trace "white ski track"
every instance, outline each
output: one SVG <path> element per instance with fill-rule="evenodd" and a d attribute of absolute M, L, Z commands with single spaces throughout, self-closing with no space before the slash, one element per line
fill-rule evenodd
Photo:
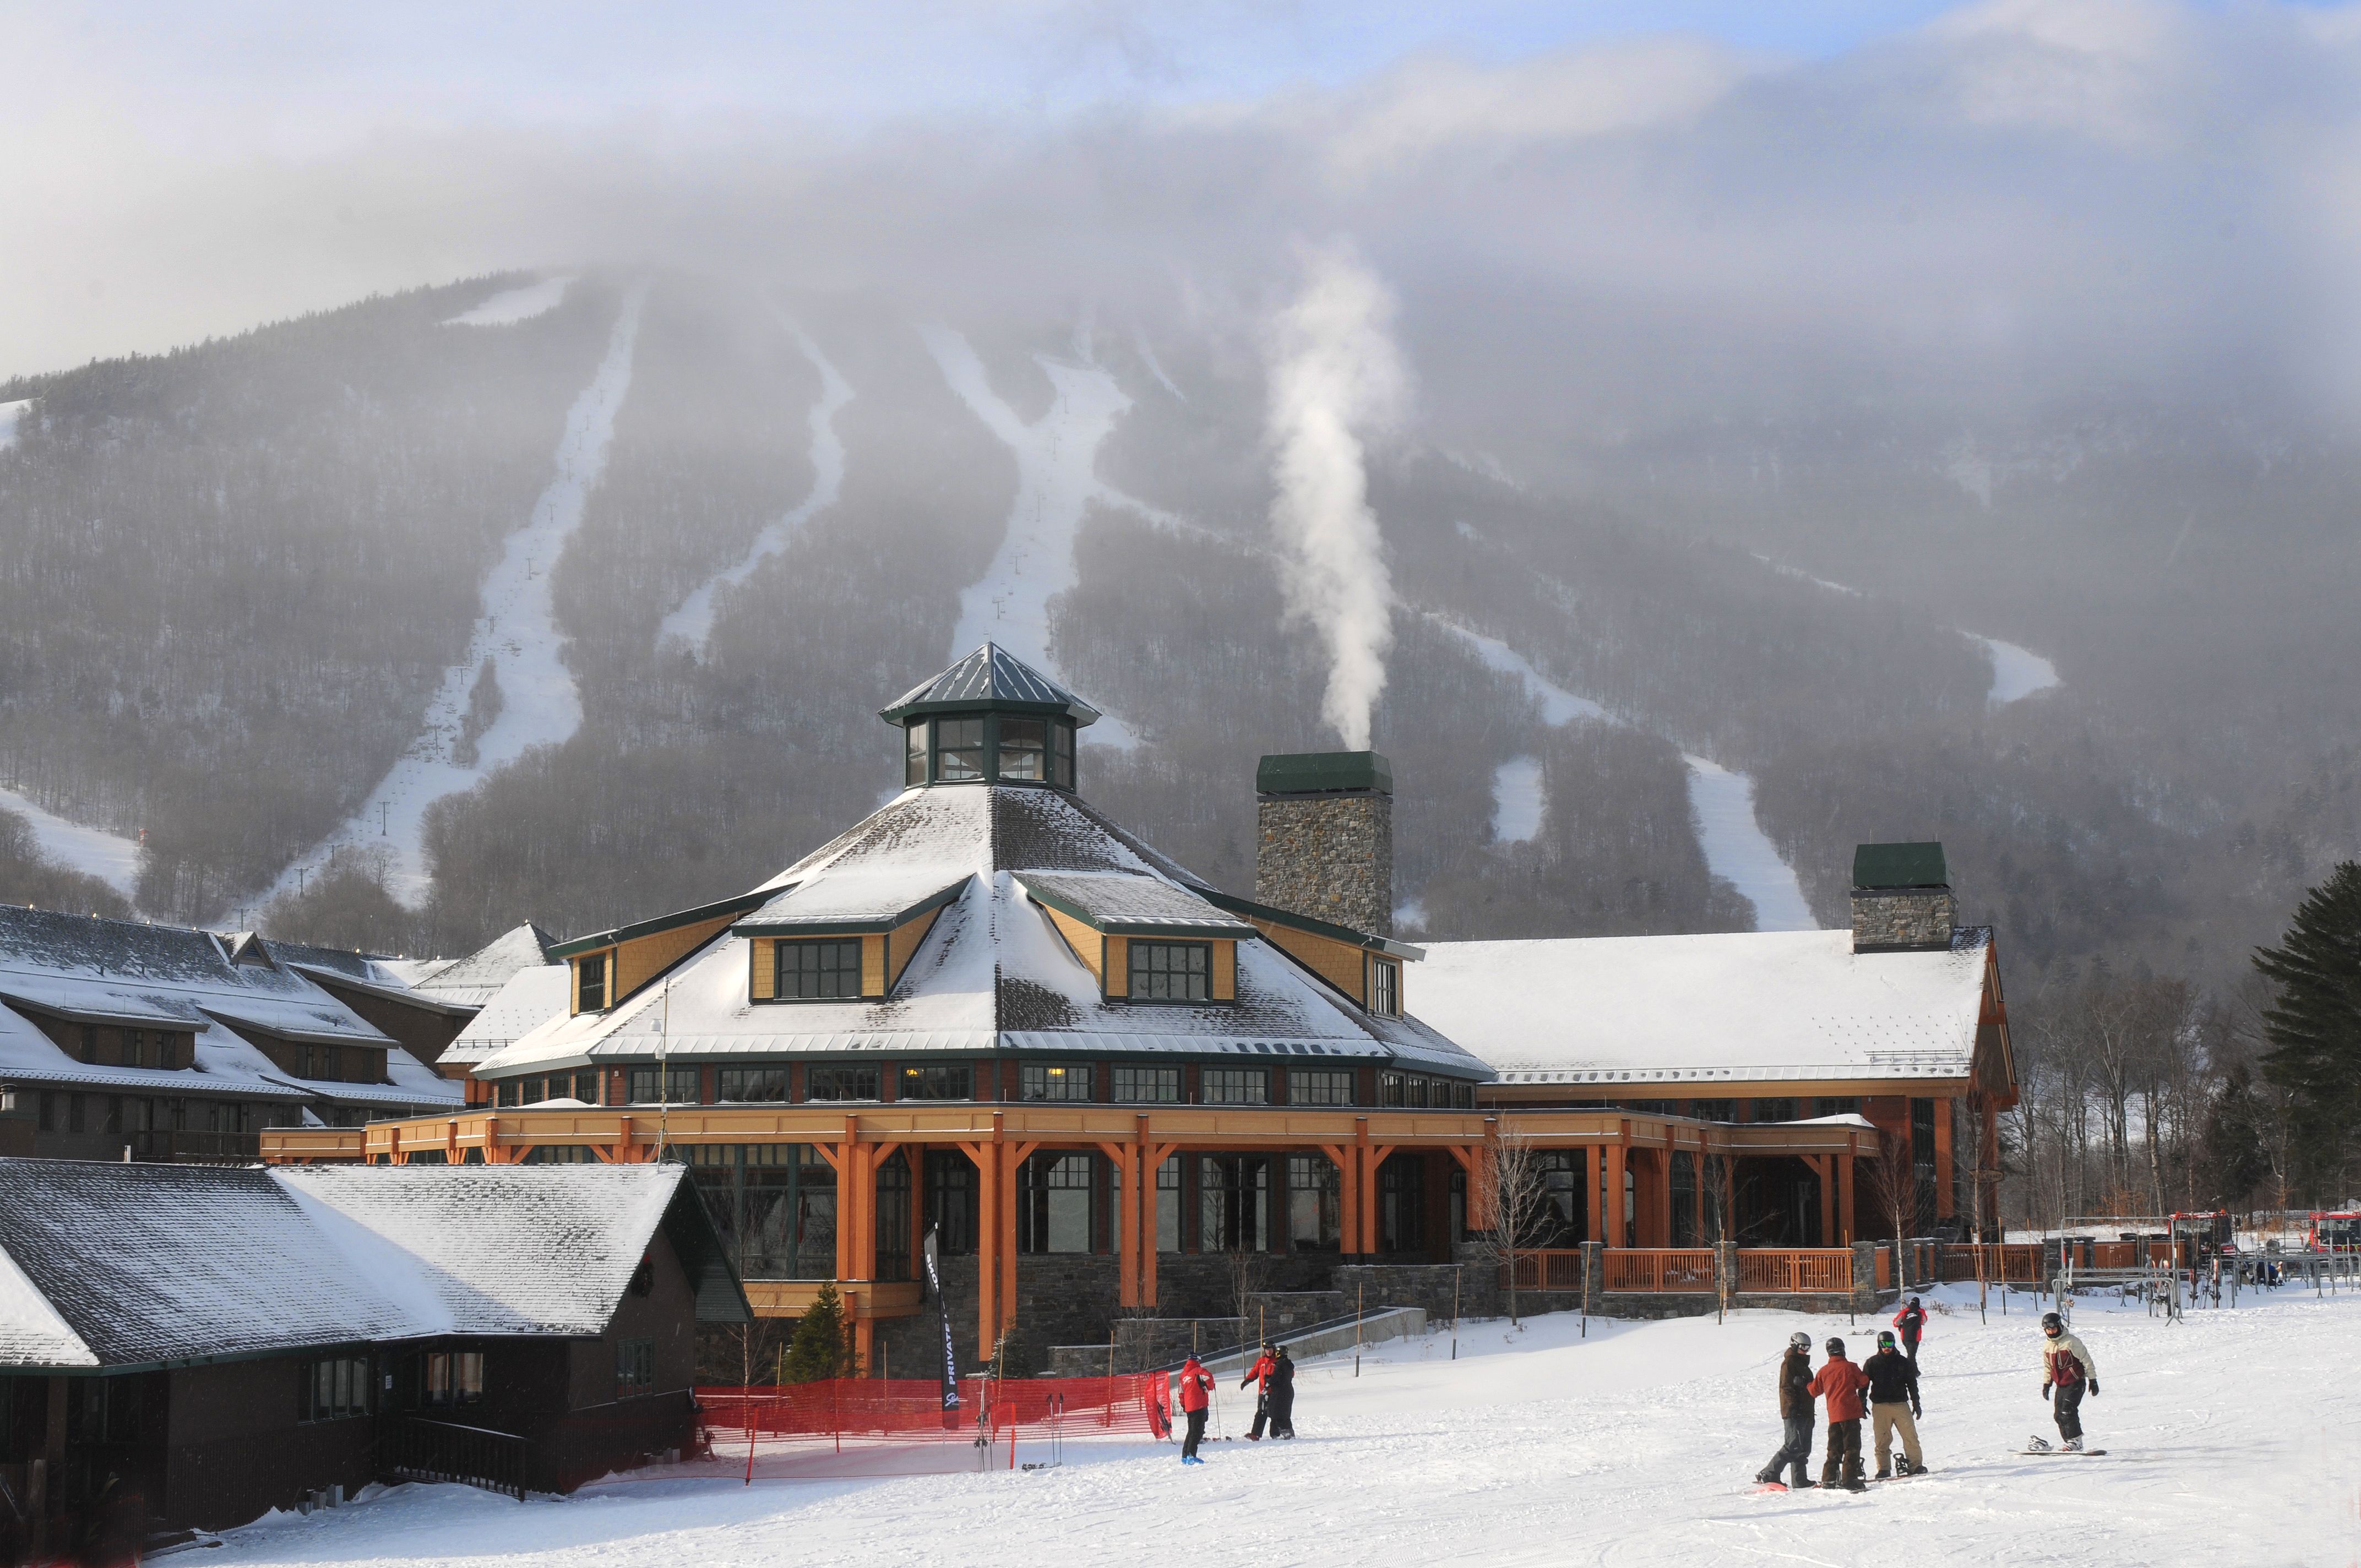
<path fill-rule="evenodd" d="M 32 405 L 33 399 L 0 401 L 0 452 L 5 452 L 13 446 L 16 439 L 17 424 Z"/>
<path fill-rule="evenodd" d="M 558 306 L 578 274 L 570 273 L 555 275 L 493 294 L 467 311 L 445 321 L 442 324 L 484 327 L 511 325 L 545 314 Z"/>
<path fill-rule="evenodd" d="M 822 395 L 809 413 L 810 459 L 815 475 L 811 488 L 799 503 L 762 531 L 740 562 L 700 585 L 659 627 L 658 642 L 677 638 L 701 657 L 709 641 L 719 591 L 743 583 L 767 558 L 784 552 L 794 537 L 815 517 L 838 502 L 844 477 L 847 453 L 833 422 L 853 396 L 851 388 L 799 323 L 774 306 L 774 313 L 822 379 Z"/>
<path fill-rule="evenodd" d="M 1104 484 L 1095 477 L 1095 452 L 1132 401 L 1104 367 L 1033 356 L 1052 384 L 1054 398 L 1049 412 L 1028 426 L 992 388 L 983 364 L 963 334 L 939 323 L 923 323 L 917 329 L 952 389 L 993 434 L 1008 446 L 1018 462 L 1018 487 L 1003 543 L 983 576 L 965 588 L 950 652 L 954 658 L 990 640 L 1061 680 L 1067 679 L 1050 652 L 1049 601 L 1078 581 L 1072 552 L 1082 521 L 1091 502 L 1129 510 L 1164 527 L 1186 527 L 1182 521 Z M 1109 712 L 1087 733 L 1090 742 L 1129 749 L 1138 737 L 1120 718 Z"/>
<path fill-rule="evenodd" d="M 1958 634 L 1986 649 L 1993 671 L 1987 699 L 1992 707 L 2003 707 L 2063 685 L 2053 662 L 2017 644 L 1964 630 Z M 1846 597 L 1867 598 L 1866 591 L 1818 576 L 1756 552 L 1753 558 L 1776 573 Z"/>
<path fill-rule="evenodd" d="M 1698 821 L 1700 847 L 1713 873 L 1729 881 L 1754 905 L 1758 930 L 1817 929 L 1798 881 L 1761 827 L 1753 808 L 1752 776 L 1722 767 L 1703 757 L 1684 751 L 1691 804 Z M 1471 630 L 1431 611 L 1429 619 L 1466 643 L 1488 667 L 1515 677 L 1542 707 L 1544 721 L 1555 728 L 1580 719 L 1615 721 L 1604 707 L 1554 684 L 1503 641 Z M 1494 780 L 1494 832 L 1499 842 L 1525 842 L 1538 833 L 1546 812 L 1545 787 L 1537 761 L 1520 757 L 1496 769 Z"/>
<path fill-rule="evenodd" d="M 480 589 L 481 611 L 462 658 L 449 666 L 425 713 L 421 733 L 350 820 L 283 872 L 260 903 L 300 888 L 302 872 L 315 871 L 339 848 L 383 853 L 386 888 L 399 902 L 415 908 L 431 883 L 423 848 L 423 818 L 432 803 L 472 787 L 516 760 L 530 747 L 565 742 L 579 727 L 582 716 L 578 689 L 559 654 L 563 639 L 555 619 L 549 577 L 602 475 L 615 420 L 631 383 L 636 336 L 649 286 L 642 282 L 627 292 L 601 363 L 567 413 L 550 480 L 524 526 L 512 532 Z M 500 716 L 478 740 L 476 764 L 464 767 L 452 758 L 479 671 L 491 659 L 503 700 Z"/>
<path fill-rule="evenodd" d="M 6 788 L 0 788 L 0 808 L 20 815 L 27 820 L 40 852 L 46 859 L 74 871 L 97 877 L 127 898 L 134 896 L 143 852 L 136 840 L 75 823 L 48 811 L 23 795 Z"/>

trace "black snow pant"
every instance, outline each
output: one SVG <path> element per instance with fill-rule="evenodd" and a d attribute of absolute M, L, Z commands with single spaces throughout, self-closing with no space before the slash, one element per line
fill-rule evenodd
<path fill-rule="evenodd" d="M 1859 1417 L 1849 1420 L 1832 1420 L 1828 1422 L 1827 1447 L 1823 1466 L 1821 1485 L 1825 1487 L 1864 1486 L 1861 1442 L 1861 1421 Z"/>
<path fill-rule="evenodd" d="M 1792 1489 L 1801 1489 L 1808 1484 L 1808 1461 L 1813 1443 L 1815 1418 L 1811 1411 L 1784 1417 L 1784 1444 L 1757 1475 L 1765 1484 L 1777 1483 L 1784 1468 L 1788 1472 L 1788 1484 Z"/>
<path fill-rule="evenodd" d="M 2079 1408 L 2087 1387 L 2084 1381 L 2056 1386 L 2053 1394 L 2053 1407 L 2056 1424 L 2062 1438 L 2071 1440 L 2081 1438 L 2083 1430 L 2079 1416 Z"/>
<path fill-rule="evenodd" d="M 1919 1336 L 1914 1333 L 1905 1333 L 1902 1341 L 1904 1353 L 1914 1367 L 1916 1365 L 1919 1343 Z"/>
<path fill-rule="evenodd" d="M 1202 1409 L 1186 1411 L 1186 1429 L 1182 1450 L 1182 1458 L 1195 1457 L 1203 1436 L 1207 1419 L 1207 1411 Z"/>
<path fill-rule="evenodd" d="M 1292 1440 L 1295 1434 L 1291 1420 L 1292 1394 L 1291 1389 L 1283 1391 L 1274 1390 L 1268 1397 L 1268 1402 L 1271 1435 L 1275 1438 Z"/>
<path fill-rule="evenodd" d="M 1248 1436 L 1250 1441 L 1261 1441 L 1270 1419 L 1268 1397 L 1267 1393 L 1258 1394 L 1254 1417 Z"/>

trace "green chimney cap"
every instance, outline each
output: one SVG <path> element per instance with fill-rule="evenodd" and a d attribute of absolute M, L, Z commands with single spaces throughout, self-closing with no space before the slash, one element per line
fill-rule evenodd
<path fill-rule="evenodd" d="M 1877 889 L 1949 886 L 1949 877 L 1944 850 L 1939 841 L 1857 845 L 1851 882 L 1855 888 Z"/>
<path fill-rule="evenodd" d="M 1351 793 L 1393 794 L 1393 780 L 1389 761 L 1375 751 L 1266 754 L 1259 759 L 1255 785 L 1259 795 L 1309 795 Z"/>

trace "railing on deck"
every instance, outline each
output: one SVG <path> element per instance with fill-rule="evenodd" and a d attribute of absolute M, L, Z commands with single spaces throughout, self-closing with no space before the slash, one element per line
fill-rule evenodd
<path fill-rule="evenodd" d="M 2041 1245 L 2022 1244 L 1947 1244 L 1942 1246 L 1939 1266 L 1942 1282 L 1975 1282 L 1980 1278 L 1993 1284 L 2037 1284 L 2046 1279 Z"/>
<path fill-rule="evenodd" d="M 1853 1288 L 1851 1251 L 1840 1249 L 1741 1249 L 1738 1255 L 1741 1294 L 1850 1294 Z"/>
<path fill-rule="evenodd" d="M 1716 1287 L 1713 1251 L 1706 1249 L 1608 1249 L 1603 1252 L 1603 1288 L 1609 1292 L 1711 1292 Z"/>
<path fill-rule="evenodd" d="M 1708 1293 L 1717 1289 L 1716 1252 L 1714 1248 L 1601 1248 L 1601 1290 L 1607 1294 Z M 1736 1292 L 1746 1294 L 1850 1294 L 1852 1288 L 1852 1253 L 1848 1249 L 1765 1249 L 1738 1248 Z M 1584 1288 L 1582 1250 L 1574 1248 L 1522 1250 L 1514 1256 L 1515 1287 L 1523 1290 L 1577 1292 Z M 1880 1252 L 1880 1282 L 1885 1283 L 1890 1273 L 1890 1256 Z"/>
<path fill-rule="evenodd" d="M 379 1470 L 402 1480 L 462 1483 L 522 1499 L 525 1496 L 527 1444 L 522 1437 L 483 1429 L 416 1418 L 391 1420 L 380 1431 Z"/>
<path fill-rule="evenodd" d="M 1514 1256 L 1515 1287 L 1521 1290 L 1579 1292 L 1583 1288 L 1583 1265 L 1580 1248 L 1562 1249 L 1534 1249 L 1520 1251 Z"/>

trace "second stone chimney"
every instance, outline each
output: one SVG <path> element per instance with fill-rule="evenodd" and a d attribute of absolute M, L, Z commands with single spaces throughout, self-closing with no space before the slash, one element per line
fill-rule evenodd
<path fill-rule="evenodd" d="M 1857 845 L 1853 869 L 1850 907 L 1854 952 L 1938 950 L 1950 947 L 1957 916 L 1957 904 L 1949 885 L 1944 850 L 1939 841 Z"/>
<path fill-rule="evenodd" d="M 1257 768 L 1257 841 L 1255 899 L 1262 904 L 1382 937 L 1392 932 L 1392 778 L 1389 762 L 1375 751 L 1265 754 Z"/>

